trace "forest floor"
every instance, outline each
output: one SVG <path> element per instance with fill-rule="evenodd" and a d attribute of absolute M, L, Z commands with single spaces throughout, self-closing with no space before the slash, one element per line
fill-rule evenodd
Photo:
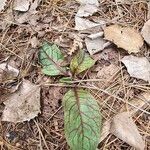
<path fill-rule="evenodd" d="M 62 105 L 62 101 L 64 94 L 68 91 L 68 87 L 59 83 L 60 76 L 55 77 L 51 77 L 43 74 L 41 70 L 41 65 L 38 58 L 39 51 L 44 41 L 58 45 L 61 51 L 67 60 L 67 64 L 77 52 L 80 46 L 90 55 L 85 42 L 81 35 L 83 33 L 91 34 L 96 28 L 87 31 L 83 31 L 76 29 L 75 18 L 80 6 L 80 0 L 43 0 L 38 4 L 34 4 L 38 0 L 31 1 L 30 6 L 27 6 L 27 11 L 22 12 L 14 8 L 14 0 L 7 0 L 5 5 L 0 14 L 0 113 L 1 117 L 0 128 L 0 150 L 70 150 L 64 135 L 64 111 Z M 122 58 L 130 54 L 126 50 L 119 48 L 113 42 L 108 46 L 89 56 L 96 61 L 95 65 L 86 71 L 82 72 L 74 84 L 79 83 L 77 84 L 90 92 L 95 98 L 100 106 L 100 110 L 102 115 L 103 131 L 102 137 L 97 148 L 103 150 L 133 150 L 134 143 L 130 142 L 130 134 L 129 140 L 125 140 L 110 132 L 109 128 L 106 124 L 115 116 L 123 112 L 127 112 L 131 113 L 134 122 L 144 142 L 145 150 L 150 149 L 150 88 L 149 83 L 139 78 L 132 77 L 125 66 L 121 61 Z M 146 0 L 129 1 L 117 0 L 100 0 L 98 10 L 90 16 L 84 18 L 97 23 L 105 21 L 105 26 L 109 26 L 115 24 L 133 28 L 140 33 L 145 23 L 148 19 L 149 8 Z M 28 81 L 35 85 L 40 85 L 40 109 L 41 113 L 31 120 L 18 123 L 14 123 L 10 121 L 5 121 L 3 118 L 5 106 L 5 102 L 10 95 L 16 93 L 23 81 Z M 145 41 L 138 53 L 132 54 L 138 58 L 143 57 L 150 61 L 150 47 Z M 3 63 L 10 65 L 13 69 L 17 69 L 20 73 L 15 76 L 7 70 L 1 68 Z M 97 31 L 103 33 L 103 27 Z M 126 133 L 126 124 L 123 129 Z M 143 104 L 143 99 L 145 100 Z"/>

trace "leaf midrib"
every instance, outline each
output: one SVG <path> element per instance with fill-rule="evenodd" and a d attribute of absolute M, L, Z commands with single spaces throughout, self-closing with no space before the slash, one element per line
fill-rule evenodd
<path fill-rule="evenodd" d="M 43 50 L 48 59 L 52 62 L 52 64 L 56 66 L 61 73 L 65 76 L 68 76 L 68 73 L 63 71 L 62 69 L 51 57 Z"/>
<path fill-rule="evenodd" d="M 77 106 L 81 120 L 81 129 L 82 127 L 81 132 L 83 133 L 82 140 L 82 149 L 83 147 L 83 142 L 84 134 L 83 123 L 84 125 L 83 119 L 81 114 L 82 114 L 81 110 L 80 109 L 80 102 L 78 92 L 76 88 L 74 88 L 74 91 L 73 89 L 77 103 Z"/>

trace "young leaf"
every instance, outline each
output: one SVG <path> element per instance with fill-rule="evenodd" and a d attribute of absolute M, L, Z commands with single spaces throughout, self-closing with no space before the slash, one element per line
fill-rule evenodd
<path fill-rule="evenodd" d="M 71 70 L 73 74 L 78 74 L 93 66 L 95 63 L 95 61 L 87 54 L 82 51 L 78 51 L 80 52 L 76 54 L 78 55 L 75 55 L 71 62 L 70 67 Z"/>
<path fill-rule="evenodd" d="M 101 129 L 101 115 L 99 109 L 99 107 L 93 96 L 91 95 L 86 91 L 79 89 L 75 89 L 68 91 L 65 95 L 63 99 L 64 113 L 65 134 L 67 142 L 71 149 L 72 150 L 96 150 L 96 148 L 99 142 Z"/>
<path fill-rule="evenodd" d="M 43 67 L 42 72 L 47 75 L 53 76 L 60 75 L 65 75 L 67 74 L 66 69 L 66 67 L 63 67 L 59 65 L 64 61 L 64 57 L 60 50 L 59 49 L 56 44 L 51 45 L 47 42 L 44 42 L 44 43 L 41 49 L 40 50 L 39 56 L 39 60 Z"/>

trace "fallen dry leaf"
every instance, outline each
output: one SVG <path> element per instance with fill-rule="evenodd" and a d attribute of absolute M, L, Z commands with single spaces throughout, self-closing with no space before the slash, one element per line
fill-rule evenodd
<path fill-rule="evenodd" d="M 149 20 L 146 22 L 145 23 L 142 29 L 141 33 L 145 41 L 150 45 L 150 37 L 149 39 L 150 35 L 150 20 Z"/>
<path fill-rule="evenodd" d="M 3 103 L 5 104 L 5 108 L 3 112 L 2 119 L 2 121 L 7 121 L 16 123 L 19 122 L 28 121 L 32 119 L 37 116 L 40 112 L 40 87 L 33 84 L 26 80 L 24 80 L 22 84 L 18 90 L 18 91 L 14 93 L 7 97 L 7 100 Z"/>
<path fill-rule="evenodd" d="M 138 150 L 144 150 L 145 145 L 143 140 L 138 130 L 136 125 L 130 116 L 128 112 L 125 112 L 121 113 L 117 115 L 113 118 L 111 123 L 110 132 L 125 142 L 132 146 Z"/>
<path fill-rule="evenodd" d="M 134 98 L 130 100 L 130 104 L 134 105 L 135 106 L 142 109 L 146 109 L 144 108 L 147 107 L 149 102 L 150 102 L 150 93 L 145 92 L 143 93 L 136 98 Z M 107 122 L 106 120 L 103 124 L 101 137 L 100 142 L 102 142 L 110 133 L 111 122 L 109 119 Z M 129 112 L 131 115 L 132 116 L 139 112 L 139 109 L 136 109 L 136 108 L 129 105 L 128 108 Z M 124 111 L 125 113 L 125 110 L 127 109 L 123 108 L 119 111 L 123 113 Z"/>
<path fill-rule="evenodd" d="M 17 77 L 19 73 L 19 70 L 11 66 L 6 63 L 1 63 L 0 66 L 0 83 L 4 83 L 9 82 L 10 83 L 13 79 Z"/>
<path fill-rule="evenodd" d="M 15 18 L 16 21 L 22 24 L 23 23 L 27 22 L 31 24 L 29 25 L 34 25 L 34 27 L 37 23 L 37 20 L 41 17 L 39 16 L 41 15 L 37 14 L 37 10 L 36 9 L 40 3 L 42 1 L 40 0 L 33 0 L 35 1 L 31 2 L 30 6 L 27 12 L 25 12 L 21 14 L 16 15 Z"/>
<path fill-rule="evenodd" d="M 6 72 L 7 72 L 7 74 L 11 73 L 13 77 L 14 76 L 17 76 L 19 74 L 19 70 L 11 66 L 4 62 L 5 63 L 1 63 L 0 66 L 0 70 Z"/>
<path fill-rule="evenodd" d="M 4 30 L 9 27 L 11 26 L 11 25 L 14 21 L 13 13 L 12 9 L 7 9 L 5 13 L 4 13 L 2 17 L 4 19 L 0 20 L 0 31 L 1 29 Z"/>
<path fill-rule="evenodd" d="M 98 52 L 103 50 L 105 48 L 110 45 L 110 42 L 109 42 L 105 40 L 101 37 L 98 37 L 94 39 L 91 39 L 87 37 L 86 39 L 85 37 L 85 41 L 87 49 L 90 54 L 91 55 L 92 55 Z"/>
<path fill-rule="evenodd" d="M 93 39 L 91 40 L 98 38 L 98 37 L 102 37 L 104 33 L 101 31 L 102 32 L 94 33 L 88 36 L 88 38 Z"/>
<path fill-rule="evenodd" d="M 75 16 L 75 29 L 78 30 L 84 30 L 94 27 L 101 25 L 99 23 L 95 23 L 91 21 L 88 20 L 88 19 L 77 17 L 79 16 Z"/>
<path fill-rule="evenodd" d="M 7 0 L 0 0 L 0 12 L 3 10 L 6 4 Z"/>
<path fill-rule="evenodd" d="M 90 16 L 94 13 L 98 11 L 98 7 L 94 5 L 86 4 L 88 5 L 81 5 L 76 15 L 79 17 L 86 17 Z"/>
<path fill-rule="evenodd" d="M 124 49 L 128 51 L 128 53 L 138 53 L 143 44 L 143 39 L 139 32 L 132 28 L 128 27 L 124 27 L 117 25 L 113 25 L 109 26 L 104 29 L 104 33 L 105 39 L 106 39 L 113 42 L 115 44 L 119 47 Z"/>
<path fill-rule="evenodd" d="M 19 70 L 15 68 L 4 62 L 5 63 L 1 63 L 0 66 L 0 81 L 1 87 L 0 87 L 1 89 L 0 90 L 1 94 L 0 98 L 0 102 L 4 101 L 5 94 L 12 93 L 14 93 L 18 88 L 19 84 L 20 83 L 16 82 L 16 80 L 19 74 Z"/>
<path fill-rule="evenodd" d="M 79 0 L 79 1 L 81 4 L 81 6 L 80 6 L 78 11 L 76 15 L 76 16 L 81 17 L 86 17 L 90 16 L 94 13 L 98 11 L 98 8 L 99 4 L 98 0 Z"/>
<path fill-rule="evenodd" d="M 28 11 L 30 4 L 31 0 L 15 0 L 13 4 L 13 9 L 19 11 L 25 12 Z"/>
<path fill-rule="evenodd" d="M 130 55 L 128 56 L 126 56 L 121 60 L 127 68 L 128 72 L 129 73 L 131 77 L 133 77 L 144 80 L 150 82 L 150 63 L 147 59 L 146 57 L 137 57 Z"/>

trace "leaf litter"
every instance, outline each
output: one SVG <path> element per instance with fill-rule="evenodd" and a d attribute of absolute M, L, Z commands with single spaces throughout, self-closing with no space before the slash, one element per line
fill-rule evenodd
<path fill-rule="evenodd" d="M 40 87 L 33 84 L 26 80 L 23 80 L 23 81 L 18 90 L 18 91 L 8 96 L 6 101 L 4 102 L 5 108 L 2 115 L 2 121 L 14 122 L 14 123 L 26 121 L 29 121 L 37 116 L 41 112 L 40 109 Z"/>
<path fill-rule="evenodd" d="M 39 5 L 41 1 L 42 0 L 36 0 L 32 2 L 32 1 L 27 0 L 25 4 L 24 0 L 22 4 L 22 0 L 18 0 L 18 3 L 17 3 L 19 8 L 18 9 L 16 4 L 16 7 L 14 7 L 15 10 L 20 11 L 27 10 L 23 12 L 25 13 L 16 12 L 15 19 L 17 22 L 22 24 L 26 22 L 27 22 L 31 25 L 35 25 L 37 24 L 37 20 L 38 20 L 40 16 L 37 14 L 37 10 L 36 9 Z M 20 4 L 21 2 L 22 6 Z"/>
<path fill-rule="evenodd" d="M 92 34 L 85 38 L 85 42 L 87 49 L 90 54 L 91 55 L 92 55 L 103 50 L 110 45 L 110 42 L 109 42 L 102 38 L 104 37 L 101 37 L 101 32 L 100 34 L 96 33 L 97 34 Z"/>
<path fill-rule="evenodd" d="M 39 5 L 34 6 L 39 9 L 33 9 L 34 11 L 30 8 L 25 12 L 13 10 L 13 17 L 16 21 L 10 19 L 12 26 L 6 26 L 3 29 L 9 28 L 6 32 L 2 32 L 1 36 L 1 42 L 7 48 L 7 54 L 3 46 L 1 49 L 3 56 L 11 54 L 11 56 L 16 57 L 20 56 L 20 50 L 24 54 L 20 57 L 25 59 L 22 63 L 17 66 L 20 72 L 25 72 L 28 67 L 29 60 L 24 55 L 29 53 L 31 47 L 35 49 L 34 57 L 36 57 L 36 62 L 38 57 L 36 54 L 38 50 L 36 45 L 35 38 L 31 39 L 31 37 L 37 37 L 41 44 L 44 38 L 53 45 L 53 42 L 60 37 L 64 40 L 71 37 L 69 33 L 80 34 L 82 39 L 81 43 L 76 42 L 75 38 L 71 39 L 74 44 L 74 48 L 72 49 L 72 43 L 68 42 L 64 48 L 58 41 L 60 51 L 64 54 L 64 58 L 71 60 L 76 53 L 80 49 L 80 45 L 82 42 L 82 50 L 90 57 L 87 53 L 90 53 L 85 44 L 85 38 L 89 38 L 92 42 L 97 38 L 101 38 L 103 41 L 103 36 L 99 36 L 103 31 L 103 27 L 107 24 L 108 28 L 112 24 L 116 24 L 116 22 L 124 26 L 128 26 L 128 25 L 140 30 L 144 24 L 147 13 L 147 9 L 145 9 L 145 1 L 144 3 L 140 1 L 133 3 L 115 3 L 111 1 L 102 1 L 97 5 L 97 3 L 88 5 L 89 1 L 85 1 L 88 7 L 84 7 L 84 3 L 80 3 L 80 7 L 75 1 L 63 1 L 57 0 L 51 3 L 43 2 Z M 47 144 L 49 149 L 62 149 L 67 150 L 69 148 L 64 140 L 63 123 L 63 112 L 61 108 L 61 101 L 62 97 L 60 96 L 57 103 L 49 101 L 45 104 L 49 105 L 48 109 L 47 117 L 39 115 L 36 119 L 41 131 L 39 135 L 39 139 L 37 138 L 38 134 L 28 137 L 29 133 L 25 133 L 27 143 L 18 141 L 19 145 L 24 145 L 31 148 L 33 144 L 35 149 L 40 148 L 36 145 L 40 145 L 43 149 L 43 142 Z M 147 86 L 142 84 L 145 81 L 135 80 L 125 73 L 126 68 L 121 68 L 123 64 L 119 64 L 121 69 L 115 78 L 106 84 L 106 91 L 108 90 L 117 96 L 130 101 L 130 98 L 138 96 L 144 91 L 149 92 Z M 104 68 L 115 63 L 116 68 L 118 68 L 119 61 L 118 57 L 124 57 L 125 55 L 123 50 L 116 47 L 112 48 L 113 45 L 111 43 L 109 52 L 105 49 L 92 55 L 97 57 L 95 65 L 89 70 L 89 66 L 85 68 L 86 72 L 79 73 L 75 80 L 79 82 L 78 86 L 85 86 L 85 88 L 93 88 L 94 80 L 100 82 L 95 75 L 92 82 L 88 81 L 90 77 L 88 73 L 92 69 L 94 72 L 94 67 L 98 66 L 99 70 L 97 69 L 98 73 L 100 70 L 103 75 L 103 68 Z M 96 92 L 92 89 L 90 92 L 102 106 L 101 109 L 103 120 L 107 120 L 122 111 L 120 108 L 126 106 L 123 103 L 100 92 Z M 139 116 L 134 114 L 134 117 L 139 128 L 145 138 L 145 144 L 147 147 L 147 133 L 149 133 L 146 118 L 148 116 L 140 111 L 136 111 Z M 129 148 L 124 142 L 116 140 L 112 142 L 114 137 L 106 136 L 102 139 L 99 148 L 114 149 L 114 146 L 119 149 L 123 147 Z M 45 76 L 41 72 L 41 68 L 35 63 L 30 73 L 25 75 L 30 81 L 40 83 L 41 76 Z M 74 30 L 76 26 L 75 22 L 76 14 L 82 7 L 81 16 L 77 18 L 85 20 L 80 22 L 81 30 Z M 51 77 L 47 76 L 50 85 L 60 86 L 57 83 L 62 76 L 60 73 L 59 76 Z M 41 91 L 45 91 L 41 98 L 42 103 L 46 99 L 51 98 L 51 93 L 56 90 L 51 87 L 52 92 L 47 92 L 43 87 Z M 141 47 L 137 50 L 141 53 L 136 55 L 143 57 L 148 56 L 148 52 Z M 146 101 L 143 97 L 144 101 L 141 102 L 134 100 L 133 105 L 137 106 L 146 103 Z M 38 130 L 31 122 L 27 123 L 33 132 Z M 92 28 L 85 24 L 84 27 L 84 21 L 90 22 L 93 26 Z M 28 131 L 28 127 L 24 129 L 25 123 L 21 126 L 21 131 Z M 118 8 L 126 15 L 119 17 Z M 40 136 L 44 130 L 44 139 L 42 142 Z M 72 54 L 68 57 L 68 49 L 72 50 Z M 45 14 L 49 21 L 44 23 Z M 6 130 L 2 123 L 2 128 L 4 129 L 3 134 Z M 94 8 L 87 12 L 85 10 L 90 8 Z M 48 135 L 54 135 L 49 140 Z M 60 62 L 57 63 L 61 66 L 59 67 L 64 67 Z M 27 149 L 23 146 L 17 146 L 21 148 Z M 14 126 L 17 131 L 19 126 Z M 97 31 L 94 30 L 99 27 L 101 28 Z M 19 80 L 24 77 L 18 76 Z M 115 7 L 106 7 L 111 5 Z M 84 15 L 89 17 L 80 17 Z M 128 110 L 132 112 L 133 108 Z M 136 88 L 140 85 L 140 89 Z M 142 108 L 146 111 L 146 107 Z M 9 130 L 13 130 L 11 126 Z M 19 27 L 20 32 L 17 32 Z M 127 48 L 122 48 L 124 49 L 128 51 Z M 83 56 L 78 61 L 82 60 Z M 56 91 L 56 96 L 59 95 Z M 102 100 L 106 103 L 101 103 Z M 41 109 L 42 113 L 45 110 Z M 32 6 L 33 2 L 29 4 Z M 67 69 L 70 68 L 68 64 Z M 25 17 L 21 18 L 24 14 Z M 66 82 L 62 85 L 65 86 Z M 108 124 L 106 131 L 109 127 Z M 101 20 L 104 22 L 101 24 Z M 24 31 L 25 27 L 27 31 Z M 81 82 L 83 80 L 85 84 Z M 1 136 L 5 138 L 5 135 Z M 17 147 L 13 148 L 17 150 Z M 68 82 L 67 85 L 71 83 Z M 6 142 L 8 142 L 6 138 Z"/>
<path fill-rule="evenodd" d="M 150 45 L 150 38 L 149 40 L 150 32 L 150 20 L 149 20 L 146 22 L 145 23 L 142 29 L 141 33 L 143 37 L 146 42 L 146 43 Z"/>
<path fill-rule="evenodd" d="M 113 25 L 109 26 L 104 29 L 104 33 L 105 39 L 106 39 L 112 42 L 118 46 L 120 48 L 122 48 L 126 50 L 129 54 L 132 53 L 136 53 L 140 52 L 140 49 L 143 45 L 143 39 L 139 32 L 138 33 L 135 29 L 128 27 L 124 27 L 117 25 Z"/>
<path fill-rule="evenodd" d="M 132 146 L 138 150 L 144 150 L 145 144 L 140 134 L 139 133 L 139 132 L 136 125 L 132 119 L 128 112 L 122 112 L 124 113 L 117 114 L 112 120 L 111 125 L 110 132 L 127 143 Z"/>
<path fill-rule="evenodd" d="M 75 29 L 78 30 L 85 30 L 91 28 L 96 27 L 100 25 L 101 25 L 101 24 L 93 22 L 84 18 L 81 18 L 77 16 L 75 18 Z"/>
<path fill-rule="evenodd" d="M 76 15 L 76 16 L 81 17 L 87 17 L 93 15 L 93 13 L 97 12 L 98 10 L 99 3 L 98 0 L 79 0 L 79 1 L 81 4 L 81 6 L 80 6 L 78 11 Z"/>
<path fill-rule="evenodd" d="M 28 11 L 30 4 L 31 0 L 15 0 L 14 2 L 13 9 L 19 11 L 24 12 Z"/>
<path fill-rule="evenodd" d="M 127 68 L 128 72 L 129 73 L 131 77 L 135 77 L 135 78 L 144 80 L 150 82 L 150 63 L 146 57 L 137 57 L 130 55 L 129 56 L 125 56 L 121 61 L 124 63 Z"/>

